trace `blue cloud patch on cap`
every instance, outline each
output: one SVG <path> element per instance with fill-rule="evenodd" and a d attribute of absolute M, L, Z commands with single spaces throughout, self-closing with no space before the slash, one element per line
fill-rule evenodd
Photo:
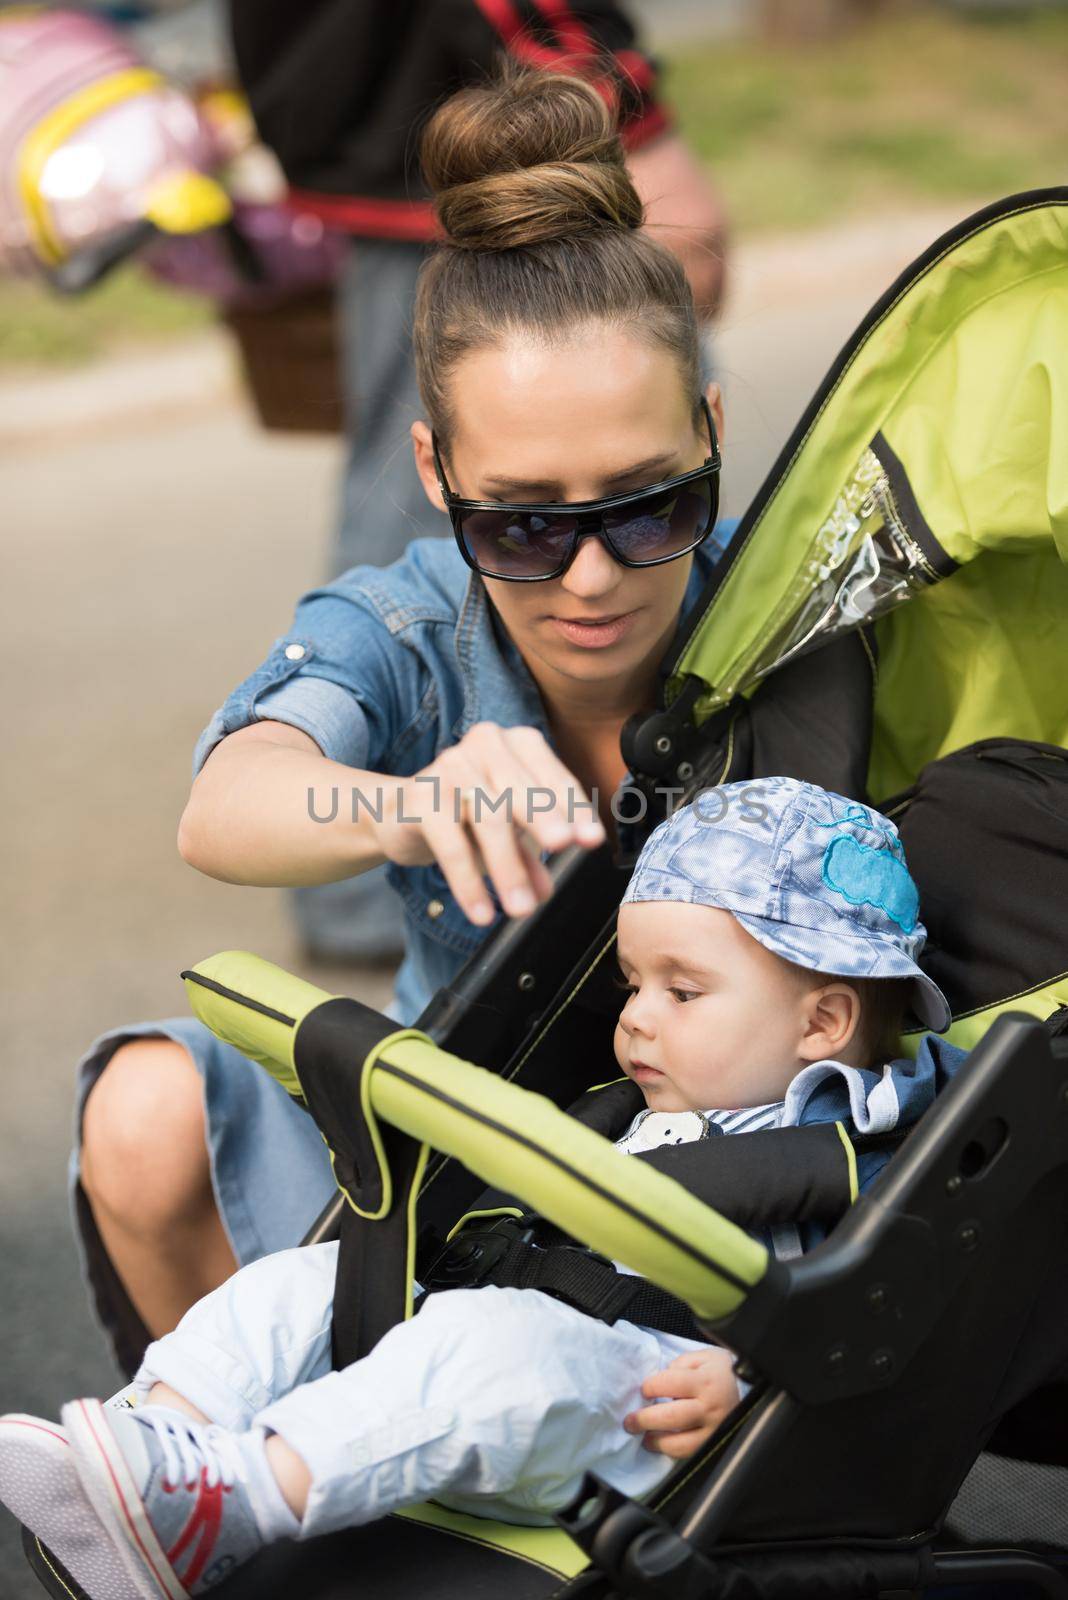
<path fill-rule="evenodd" d="M 831 841 L 823 855 L 822 878 L 831 891 L 842 895 L 853 905 L 870 905 L 881 910 L 906 933 L 913 933 L 919 918 L 919 897 L 917 889 L 903 861 L 889 850 L 869 848 L 848 834 L 840 834 Z"/>

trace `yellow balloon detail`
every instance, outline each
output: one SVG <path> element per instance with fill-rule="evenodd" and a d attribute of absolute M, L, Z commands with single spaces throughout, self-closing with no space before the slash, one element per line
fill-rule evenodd
<path fill-rule="evenodd" d="M 225 223 L 231 217 L 231 206 L 228 196 L 219 183 L 204 174 L 195 171 L 169 172 L 151 186 L 146 196 L 145 216 L 162 231 L 175 235 L 196 233 Z"/>

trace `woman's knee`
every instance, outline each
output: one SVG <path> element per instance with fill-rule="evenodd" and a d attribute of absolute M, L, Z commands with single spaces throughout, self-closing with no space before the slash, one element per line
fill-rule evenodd
<path fill-rule="evenodd" d="M 86 1100 L 82 1125 L 81 1181 L 92 1203 L 145 1232 L 187 1217 L 210 1197 L 210 1169 L 206 1142 L 202 1081 L 188 1050 L 169 1038 L 130 1039 L 114 1053 Z"/>

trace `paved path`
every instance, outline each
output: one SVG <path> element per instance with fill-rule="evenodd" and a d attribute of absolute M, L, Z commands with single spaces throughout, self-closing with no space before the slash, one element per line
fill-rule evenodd
<path fill-rule="evenodd" d="M 248 947 L 285 964 L 296 960 L 280 894 L 217 885 L 183 866 L 173 845 L 193 741 L 210 710 L 287 624 L 292 601 L 322 570 L 339 453 L 334 441 L 290 439 L 259 433 L 235 396 L 225 346 L 211 339 L 187 352 L 119 362 L 78 377 L 0 385 L 0 536 L 4 573 L 0 642 L 6 662 L 5 770 L 10 928 L 4 963 L 4 1104 L 0 1136 L 0 1408 L 52 1412 L 70 1394 L 107 1391 L 114 1380 L 84 1306 L 66 1219 L 63 1180 L 73 1062 L 95 1033 L 124 1020 L 181 1012 L 180 967 L 222 947 Z M 741 510 L 839 345 L 892 276 L 952 218 L 942 216 L 760 246 L 740 253 L 718 354 L 727 392 L 726 508 Z M 6 1518 L 0 1528 L 0 1600 L 39 1593 L 22 1574 Z M 380 1005 L 388 985 L 334 973 L 310 975 Z"/>

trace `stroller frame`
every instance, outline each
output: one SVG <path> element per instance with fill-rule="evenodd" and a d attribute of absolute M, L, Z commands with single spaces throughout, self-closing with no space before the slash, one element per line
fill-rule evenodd
<path fill-rule="evenodd" d="M 660 1267 L 660 1282 L 674 1293 L 685 1283 L 704 1328 L 737 1351 L 754 1389 L 696 1460 L 679 1467 L 647 1504 L 632 1501 L 593 1478 L 557 1521 L 589 1557 L 590 1566 L 552 1594 L 709 1600 L 738 1593 L 778 1596 L 918 1593 L 933 1582 L 1025 1581 L 1046 1595 L 1068 1595 L 1068 1577 L 1032 1551 L 939 1550 L 932 1525 L 905 1539 L 795 1532 L 756 1544 L 731 1532 L 737 1512 L 755 1483 L 766 1480 L 792 1435 L 829 1407 L 842 1416 L 842 1401 L 878 1406 L 895 1391 L 924 1347 L 944 1337 L 944 1316 L 965 1301 L 972 1316 L 990 1311 L 981 1286 L 1011 1256 L 1029 1253 L 1028 1281 L 1040 1295 L 1049 1239 L 1025 1242 L 1018 1219 L 1040 1216 L 1062 1250 L 1068 1243 L 1068 1041 L 1029 1017 L 1000 1016 L 909 1139 L 825 1243 L 798 1261 L 767 1262 L 740 1298 L 733 1288 L 732 1229 L 712 1210 L 683 1196 L 706 1216 L 707 1262 L 719 1261 L 728 1279 Z M 288 1086 L 316 1098 L 324 1085 L 352 1084 L 378 1125 L 424 1143 L 434 1127 L 449 1152 L 493 1180 L 514 1157 L 514 1137 L 499 1116 L 532 1102 L 521 1140 L 541 1147 L 547 1167 L 521 1174 L 514 1188 L 523 1200 L 541 1207 L 555 1182 L 563 1115 L 514 1086 L 498 1084 L 491 1119 L 501 1130 L 488 1136 L 482 1081 L 491 1078 L 355 1002 L 333 998 L 302 984 L 292 1047 L 280 1050 L 272 998 L 296 981 L 254 958 L 228 955 L 202 963 L 187 976 L 195 1008 L 224 1036 L 240 1035 Z M 607 1145 L 600 1169 L 578 1182 L 612 1211 L 640 1212 L 655 1227 L 677 1224 L 677 1186 L 661 1174 L 644 1170 L 636 1198 L 633 1165 Z M 1017 1330 L 1015 1364 L 1024 1387 L 1038 1372 L 1029 1310 Z M 615 1222 L 595 1207 L 575 1222 L 574 1231 L 598 1249 Z M 631 1241 L 631 1264 L 655 1277 L 660 1245 Z M 226 1596 L 263 1593 L 263 1570 L 227 1584 Z M 55 1569 L 46 1550 L 28 1537 L 28 1554 L 39 1575 Z M 436 1100 L 449 1103 L 449 1126 L 439 1126 Z M 974 1452 L 966 1442 L 958 1452 L 963 1475 Z"/>
<path fill-rule="evenodd" d="M 1068 1038 L 1050 1040 L 1041 1025 L 1019 1016 L 1000 1017 L 890 1165 L 817 1252 L 792 1263 L 750 1296 L 742 1310 L 715 1330 L 742 1356 L 742 1372 L 771 1378 L 742 1420 L 709 1444 L 712 1475 L 677 1527 L 595 1479 L 587 1480 L 573 1510 L 558 1519 L 625 1595 L 707 1599 L 723 1592 L 724 1575 L 716 1548 L 735 1507 L 757 1483 L 803 1406 L 882 1386 L 907 1362 L 966 1276 L 980 1269 L 988 1235 L 1051 1170 L 1068 1168 Z M 1046 1595 L 1068 1596 L 1068 1575 L 1032 1552 L 995 1550 L 939 1551 L 932 1544 L 915 1571 L 926 1583 L 1027 1582 Z M 791 1551 L 792 1582 L 819 1576 L 828 1558 L 841 1559 L 841 1546 L 817 1545 Z M 877 1581 L 897 1582 L 901 1552 L 867 1550 L 863 1555 Z M 737 1569 L 739 1557 L 728 1552 L 727 1567 Z"/>

